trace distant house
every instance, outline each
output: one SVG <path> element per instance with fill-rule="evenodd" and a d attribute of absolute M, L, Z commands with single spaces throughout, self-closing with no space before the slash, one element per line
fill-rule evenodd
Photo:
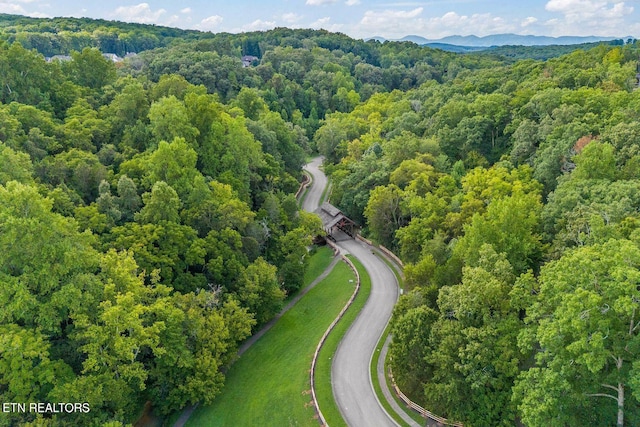
<path fill-rule="evenodd" d="M 55 56 L 45 58 L 46 62 L 52 62 L 57 61 L 64 62 L 71 61 L 72 59 L 72 57 L 68 55 L 53 55 Z"/>
<path fill-rule="evenodd" d="M 120 62 L 123 60 L 122 58 L 117 55 L 113 53 L 104 53 L 102 54 L 104 58 L 111 61 L 115 63 Z"/>
<path fill-rule="evenodd" d="M 51 57 L 45 57 L 46 62 L 60 61 L 63 62 L 71 61 L 72 57 L 69 55 L 55 55 Z M 122 62 L 124 59 L 113 53 L 103 53 L 102 56 L 106 59 L 115 63 Z M 138 55 L 135 53 L 130 52 L 126 54 L 125 58 L 130 58 Z"/>
<path fill-rule="evenodd" d="M 243 67 L 247 67 L 251 66 L 254 62 L 258 62 L 259 60 L 259 58 L 255 56 L 247 55 L 243 56 L 242 56 L 241 60 L 242 60 Z"/>

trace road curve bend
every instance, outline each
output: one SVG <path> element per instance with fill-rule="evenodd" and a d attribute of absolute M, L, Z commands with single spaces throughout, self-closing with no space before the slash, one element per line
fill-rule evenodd
<path fill-rule="evenodd" d="M 364 307 L 343 338 L 334 356 L 332 367 L 332 385 L 334 397 L 345 421 L 351 427 L 389 427 L 398 425 L 388 414 L 381 405 L 374 391 L 370 370 L 371 360 L 378 342 L 389 320 L 398 297 L 398 286 L 396 277 L 384 261 L 373 253 L 372 248 L 364 243 L 342 234 L 337 236 L 337 245 L 343 253 L 350 253 L 362 263 L 371 279 L 371 293 Z M 309 188 L 304 200 L 303 208 L 308 211 L 314 211 L 320 204 L 323 191 L 327 184 L 327 178 L 320 169 L 323 159 L 318 157 L 304 167 L 312 177 L 314 182 Z"/>
<path fill-rule="evenodd" d="M 360 241 L 352 239 L 338 239 L 337 245 L 345 252 L 350 253 L 362 263 L 371 279 L 371 293 L 364 307 L 342 340 L 334 356 L 332 367 L 332 385 L 335 399 L 346 423 L 352 427 L 375 427 L 398 426 L 381 405 L 373 388 L 373 381 L 370 370 L 371 360 L 379 340 L 389 320 L 398 297 L 398 286 L 396 277 L 384 261 L 374 254 L 370 246 Z"/>
<path fill-rule="evenodd" d="M 327 176 L 320 170 L 324 157 L 320 156 L 313 159 L 311 162 L 304 166 L 304 169 L 312 176 L 312 184 L 307 188 L 301 208 L 308 212 L 313 212 L 320 206 L 322 195 L 328 183 Z"/>

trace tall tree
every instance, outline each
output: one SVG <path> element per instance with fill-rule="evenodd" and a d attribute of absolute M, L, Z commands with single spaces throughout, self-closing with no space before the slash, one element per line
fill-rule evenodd
<path fill-rule="evenodd" d="M 99 283 L 93 274 L 99 262 L 99 254 L 92 246 L 94 239 L 88 234 L 78 232 L 76 222 L 51 211 L 52 201 L 41 196 L 36 188 L 10 181 L 6 187 L 0 186 L 0 271 L 0 280 L 3 284 L 0 288 L 0 323 L 14 323 L 33 328 L 51 336 L 65 336 L 67 328 L 71 326 L 70 317 L 75 313 L 90 310 L 96 302 Z"/>
<path fill-rule="evenodd" d="M 516 417 L 515 405 L 511 404 L 511 390 L 523 357 L 514 343 L 523 325 L 517 309 L 512 303 L 509 295 L 514 279 L 513 269 L 507 260 L 505 254 L 497 254 L 491 245 L 485 244 L 479 249 L 480 257 L 476 267 L 464 267 L 462 284 L 441 288 L 438 300 L 440 317 L 431 328 L 430 343 L 431 350 L 426 358 L 433 373 L 425 385 L 425 400 L 441 413 L 446 413 L 448 417 L 461 420 L 472 425 L 513 425 Z"/>
<path fill-rule="evenodd" d="M 143 194 L 144 207 L 135 215 L 135 220 L 143 224 L 150 224 L 162 222 L 179 222 L 179 210 L 182 203 L 175 190 L 164 181 L 157 181 L 153 186 L 151 192 Z"/>
<path fill-rule="evenodd" d="M 70 72 L 74 80 L 78 85 L 97 90 L 105 86 L 114 82 L 116 78 L 116 71 L 114 63 L 103 57 L 102 53 L 97 49 L 93 48 L 85 48 L 80 52 L 75 51 L 71 53 L 73 60 L 69 65 Z"/>
<path fill-rule="evenodd" d="M 640 348 L 640 292 L 637 287 L 640 282 L 640 250 L 634 243 L 624 240 L 611 240 L 605 243 L 575 249 L 543 267 L 537 285 L 532 277 L 520 282 L 519 289 L 533 301 L 527 312 L 528 327 L 522 334 L 519 341 L 527 348 L 538 348 L 535 367 L 521 374 L 514 395 L 525 423 L 532 426 L 558 426 L 568 424 L 615 424 L 619 427 L 637 424 L 639 414 L 638 393 L 640 366 L 637 361 Z M 543 406 L 539 401 L 539 389 L 542 384 L 551 391 Z"/>

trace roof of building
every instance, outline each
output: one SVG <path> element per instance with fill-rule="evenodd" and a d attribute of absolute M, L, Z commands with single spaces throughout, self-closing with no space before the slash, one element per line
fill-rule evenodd
<path fill-rule="evenodd" d="M 259 61 L 259 58 L 255 56 L 247 55 L 243 56 L 242 56 L 241 60 L 243 65 L 243 67 L 247 67 L 251 66 L 254 61 Z"/>
<path fill-rule="evenodd" d="M 337 208 L 329 203 L 325 202 L 319 208 L 314 211 L 320 218 L 322 220 L 323 226 L 326 230 L 330 229 L 336 225 L 342 220 L 345 220 L 350 223 L 355 224 L 354 222 L 345 215 Z"/>
<path fill-rule="evenodd" d="M 47 57 L 44 59 L 48 62 L 51 62 L 55 60 L 60 61 L 71 61 L 72 59 L 72 57 L 68 55 L 55 55 L 51 57 Z"/>
<path fill-rule="evenodd" d="M 102 54 L 105 59 L 110 60 L 113 62 L 120 62 L 123 60 L 117 54 L 113 53 L 104 53 Z"/>

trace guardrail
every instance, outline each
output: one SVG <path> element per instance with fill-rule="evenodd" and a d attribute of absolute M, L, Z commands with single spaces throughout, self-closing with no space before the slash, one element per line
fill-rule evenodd
<path fill-rule="evenodd" d="M 328 238 L 325 239 L 327 245 L 333 250 L 334 254 L 334 256 L 336 256 L 338 255 L 340 251 L 336 244 Z"/>
<path fill-rule="evenodd" d="M 315 390 L 315 369 L 318 355 L 324 344 L 329 334 L 334 328 L 338 322 L 344 315 L 347 310 L 352 304 L 358 294 L 360 287 L 360 276 L 354 264 L 345 256 L 341 255 L 342 260 L 353 270 L 356 277 L 356 287 L 352 295 L 349 300 L 338 315 L 324 333 L 315 351 L 312 362 L 310 374 L 311 394 L 321 426 L 329 427 L 319 407 Z M 337 250 L 337 247 L 332 243 L 328 244 Z"/>
<path fill-rule="evenodd" d="M 367 244 L 380 250 L 387 256 L 393 260 L 396 264 L 402 268 L 405 266 L 398 256 L 393 253 L 393 252 L 382 245 L 379 245 L 365 238 L 358 234 L 357 234 L 355 238 Z"/>
<path fill-rule="evenodd" d="M 326 420 L 322 414 L 318 404 L 315 392 L 315 368 L 317 357 L 328 335 L 342 317 L 346 311 L 353 302 L 359 290 L 360 284 L 360 278 L 357 270 L 350 260 L 341 254 L 342 259 L 346 262 L 355 273 L 357 280 L 357 286 L 351 298 L 334 321 L 326 331 L 317 347 L 313 358 L 311 370 L 311 388 L 313 401 L 316 408 L 321 425 L 328 427 Z M 443 426 L 464 427 L 461 422 L 454 422 L 432 413 L 411 400 L 403 393 L 397 385 L 389 366 L 389 374 L 394 392 L 403 403 L 409 408 L 415 411 L 426 419 L 429 419 Z M 378 249 L 403 269 L 404 265 L 397 255 L 382 245 L 378 245 L 371 241 L 357 234 L 356 239 Z M 334 250 L 334 254 L 338 254 L 339 250 L 335 244 L 328 238 L 326 243 Z"/>
<path fill-rule="evenodd" d="M 312 182 L 312 181 L 308 174 L 304 172 L 303 177 L 303 179 L 298 190 L 295 195 L 296 199 L 299 199 L 301 195 L 307 188 Z"/>
<path fill-rule="evenodd" d="M 438 416 L 427 410 L 422 407 L 409 399 L 399 388 L 396 383 L 392 373 L 391 368 L 389 368 L 389 375 L 391 380 L 392 386 L 398 397 L 410 408 L 417 412 L 422 416 L 426 418 L 430 419 L 444 426 L 464 427 L 461 422 L 452 422 L 445 418 Z"/>
<path fill-rule="evenodd" d="M 397 385 L 391 371 L 389 366 L 389 373 L 393 389 L 400 400 L 402 400 L 406 406 L 417 412 L 425 418 L 430 419 L 444 426 L 463 427 L 463 424 L 459 422 L 453 422 L 432 413 L 409 399 L 400 389 Z M 395 255 L 392 251 L 381 245 L 376 244 L 370 240 L 363 237 L 358 234 L 355 238 L 371 246 L 380 250 L 384 255 L 388 257 L 400 267 L 404 269 L 404 264 L 397 255 Z"/>
<path fill-rule="evenodd" d="M 389 257 L 398 265 L 402 268 L 404 268 L 404 265 L 400 258 L 395 255 L 392 251 L 381 245 L 379 245 L 378 248 Z"/>

